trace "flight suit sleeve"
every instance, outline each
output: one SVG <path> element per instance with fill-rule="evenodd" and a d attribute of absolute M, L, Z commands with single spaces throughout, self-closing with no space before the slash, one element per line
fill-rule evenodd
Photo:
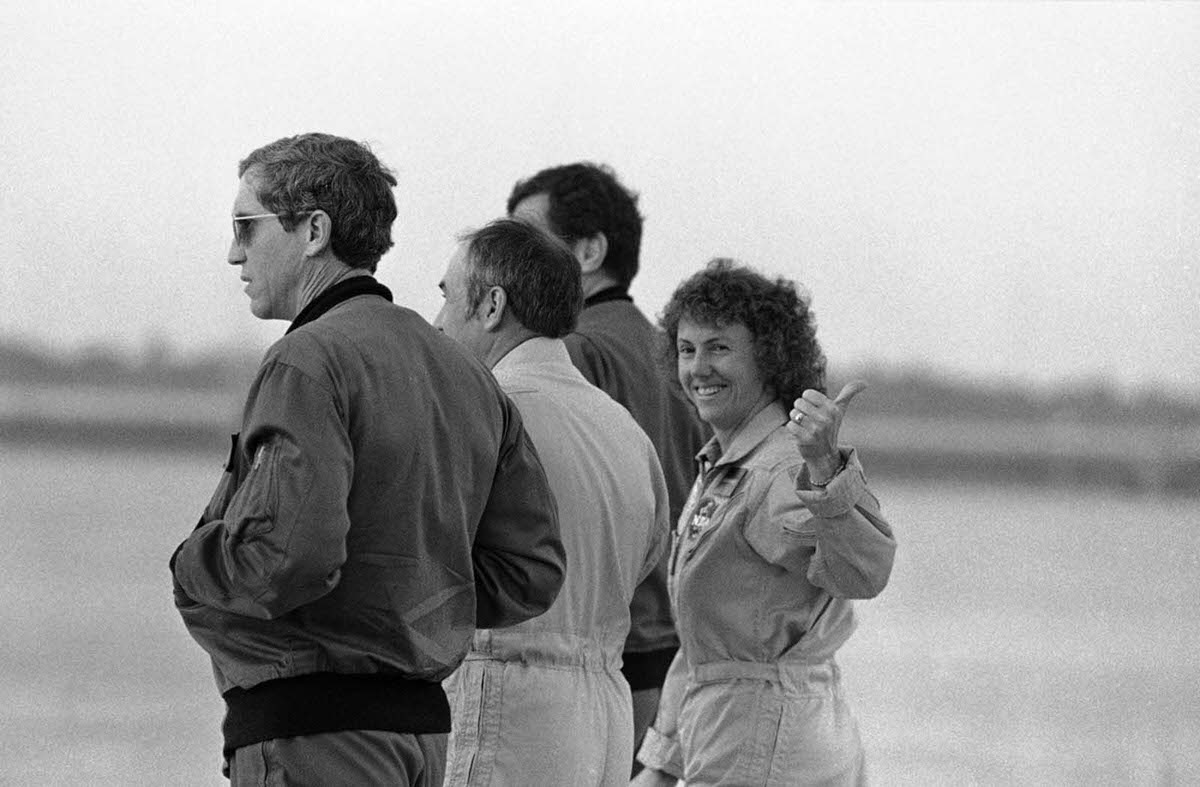
<path fill-rule="evenodd" d="M 816 551 L 808 567 L 808 580 L 837 598 L 864 599 L 878 595 L 886 585 L 893 565 L 896 543 L 892 529 L 882 515 L 878 500 L 869 489 L 856 450 L 842 447 L 844 467 L 824 488 L 811 488 L 804 472 L 797 480 L 795 493 L 812 515 L 808 524 L 815 534 Z"/>
<path fill-rule="evenodd" d="M 765 560 L 789 570 L 805 571 L 809 582 L 824 589 L 836 598 L 865 599 L 877 596 L 888 583 L 897 544 L 891 528 L 881 513 L 878 501 L 868 488 L 856 451 L 843 447 L 844 466 L 824 488 L 812 487 L 801 462 L 774 473 L 762 504 L 749 514 L 745 531 L 748 542 Z"/>
<path fill-rule="evenodd" d="M 654 723 L 647 731 L 637 755 L 637 760 L 646 767 L 666 773 L 678 779 L 683 777 L 684 766 L 679 737 L 679 716 L 687 681 L 687 670 L 681 651 L 677 651 L 667 673 Z"/>

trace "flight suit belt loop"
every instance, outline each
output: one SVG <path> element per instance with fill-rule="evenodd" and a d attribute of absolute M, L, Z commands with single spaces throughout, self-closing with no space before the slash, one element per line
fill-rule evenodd
<path fill-rule="evenodd" d="M 619 671 L 622 663 L 621 650 L 623 643 L 619 638 L 605 646 L 599 643 L 570 635 L 522 633 L 515 638 L 490 630 L 477 632 L 471 648 L 466 657 L 467 660 L 500 660 L 553 668 L 581 669 L 594 672 L 606 672 Z"/>
<path fill-rule="evenodd" d="M 776 683 L 786 690 L 801 693 L 840 691 L 840 667 L 831 659 L 818 662 L 786 661 L 769 663 L 730 660 L 709 662 L 693 666 L 691 670 L 691 682 L 697 684 L 725 682 L 737 679 L 756 679 Z"/>

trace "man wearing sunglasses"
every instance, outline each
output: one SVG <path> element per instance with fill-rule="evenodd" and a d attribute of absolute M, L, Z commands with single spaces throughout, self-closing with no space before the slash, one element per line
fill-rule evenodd
<path fill-rule="evenodd" d="M 171 557 L 176 604 L 190 633 L 210 656 L 227 711 L 223 727 L 225 770 L 235 786 L 271 783 L 441 785 L 451 713 L 440 683 L 462 661 L 476 627 L 504 627 L 532 618 L 550 607 L 562 583 L 564 560 L 555 503 L 543 469 L 515 407 L 484 368 L 417 314 L 391 303 L 391 293 L 370 275 L 391 244 L 395 178 L 364 145 L 326 134 L 307 134 L 266 144 L 241 161 L 228 260 L 241 274 L 254 316 L 291 321 L 285 335 L 269 349 L 251 388 L 224 475 L 193 532 Z"/>

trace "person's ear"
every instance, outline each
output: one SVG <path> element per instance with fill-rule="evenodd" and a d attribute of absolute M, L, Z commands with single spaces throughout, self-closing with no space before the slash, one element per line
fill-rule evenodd
<path fill-rule="evenodd" d="M 303 226 L 307 238 L 306 249 L 306 255 L 310 257 L 318 256 L 331 247 L 332 229 L 332 221 L 326 212 L 322 210 L 316 210 L 309 214 Z"/>
<path fill-rule="evenodd" d="M 485 330 L 491 332 L 498 330 L 502 324 L 507 304 L 507 295 L 504 289 L 498 286 L 492 286 L 485 295 L 481 307 L 481 316 Z"/>
<path fill-rule="evenodd" d="M 583 274 L 593 273 L 600 270 L 606 257 L 608 245 L 607 238 L 603 232 L 598 232 L 592 236 L 578 239 L 574 244 L 573 251 L 580 265 Z"/>

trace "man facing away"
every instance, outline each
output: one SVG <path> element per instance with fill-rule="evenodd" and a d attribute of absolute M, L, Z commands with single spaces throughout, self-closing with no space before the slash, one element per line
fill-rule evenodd
<path fill-rule="evenodd" d="M 635 194 L 621 186 L 611 168 L 583 162 L 545 169 L 515 185 L 507 201 L 508 214 L 540 226 L 568 243 L 580 267 L 585 301 L 575 332 L 564 338 L 573 361 L 587 379 L 626 407 L 653 442 L 662 466 L 670 499 L 670 520 L 673 527 L 686 500 L 696 473 L 696 456 L 707 441 L 707 431 L 688 402 L 656 365 L 656 346 L 660 333 L 634 304 L 627 290 L 638 271 L 642 221 Z M 667 559 L 665 554 L 653 573 L 637 588 L 631 609 L 632 625 L 625 647 L 623 670 L 633 691 L 635 736 L 638 746 L 654 717 L 666 672 L 678 647 L 667 591 Z"/>
<path fill-rule="evenodd" d="M 544 615 L 505 630 L 480 630 L 462 666 L 446 683 L 453 711 L 446 784 L 455 786 L 627 785 L 633 737 L 630 692 L 619 669 L 634 589 L 656 564 L 668 538 L 668 497 L 653 444 L 624 408 L 586 381 L 572 363 L 561 337 L 573 327 L 582 301 L 579 267 L 564 244 L 532 225 L 503 218 L 465 237 L 449 264 L 441 286 L 446 300 L 434 323 L 482 360 L 517 405 L 545 466 L 558 506 L 562 537 L 567 555 L 566 579 L 557 600 Z"/>
<path fill-rule="evenodd" d="M 450 716 L 441 682 L 463 659 L 476 625 L 494 627 L 525 621 L 549 608 L 562 582 L 564 558 L 552 492 L 517 410 L 484 368 L 416 314 L 392 303 L 390 292 L 369 275 L 391 243 L 395 178 L 364 145 L 325 134 L 306 134 L 266 144 L 241 161 L 228 260 L 240 273 L 255 317 L 291 320 L 287 333 L 268 350 L 250 391 L 224 476 L 197 526 L 171 558 L 176 604 L 190 633 L 209 655 L 227 710 L 223 727 L 225 768 L 233 784 L 442 784 Z"/>

